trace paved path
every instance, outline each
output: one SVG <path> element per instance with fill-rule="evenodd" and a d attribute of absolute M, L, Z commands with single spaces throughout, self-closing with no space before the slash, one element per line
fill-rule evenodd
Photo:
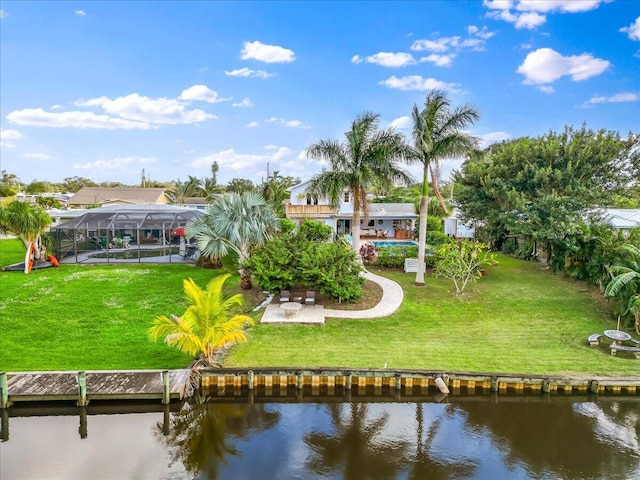
<path fill-rule="evenodd" d="M 310 306 L 304 305 L 296 317 L 285 318 L 279 304 L 271 304 L 267 306 L 260 323 L 299 323 L 324 324 L 324 318 L 349 319 L 363 319 L 380 318 L 388 316 L 398 310 L 403 300 L 403 291 L 400 285 L 391 280 L 367 271 L 363 273 L 364 278 L 373 282 L 377 283 L 382 287 L 383 293 L 381 300 L 375 307 L 365 310 L 343 310 L 327 309 L 320 305 Z"/>

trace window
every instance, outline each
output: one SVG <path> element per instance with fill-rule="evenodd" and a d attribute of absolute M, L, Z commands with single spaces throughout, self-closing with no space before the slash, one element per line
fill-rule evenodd
<path fill-rule="evenodd" d="M 307 195 L 306 202 L 307 205 L 317 205 L 318 203 L 318 197 L 316 196 L 311 195 Z"/>
<path fill-rule="evenodd" d="M 369 219 L 367 227 L 368 226 L 369 227 L 375 227 L 375 220 L 370 220 Z"/>
<path fill-rule="evenodd" d="M 351 192 L 348 191 L 344 192 L 344 201 L 345 203 L 349 203 L 350 201 L 350 193 Z"/>

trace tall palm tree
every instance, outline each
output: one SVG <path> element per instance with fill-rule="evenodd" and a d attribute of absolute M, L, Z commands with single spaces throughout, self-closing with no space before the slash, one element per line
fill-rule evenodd
<path fill-rule="evenodd" d="M 188 176 L 188 180 L 184 182 L 180 180 L 175 181 L 170 188 L 169 191 L 174 197 L 175 201 L 178 205 L 184 205 L 189 197 L 195 197 L 204 196 L 203 182 L 199 179 L 193 176 Z"/>
<path fill-rule="evenodd" d="M 434 168 L 443 159 L 465 156 L 475 151 L 478 147 L 479 139 L 462 130 L 480 118 L 479 112 L 473 105 L 467 104 L 450 110 L 451 102 L 446 92 L 439 90 L 432 90 L 427 94 L 422 111 L 415 104 L 412 111 L 413 123 L 413 138 L 417 161 L 423 165 L 423 175 L 420 210 L 418 267 L 415 281 L 415 285 L 424 285 L 424 261 L 426 242 L 426 224 L 428 205 L 428 176 L 431 170 L 434 190 L 438 194 L 435 172 Z M 441 204 L 446 211 L 443 200 Z"/>
<path fill-rule="evenodd" d="M 384 130 L 379 130 L 379 115 L 366 111 L 352 122 L 350 130 L 345 133 L 345 139 L 343 144 L 336 140 L 322 140 L 309 146 L 306 152 L 313 159 L 329 161 L 331 168 L 312 177 L 307 193 L 326 196 L 334 208 L 338 206 L 346 189 L 353 198 L 353 215 L 352 224 L 353 248 L 358 255 L 359 251 L 360 223 L 361 213 L 368 221 L 369 205 L 366 191 L 378 181 L 409 184 L 413 181 L 410 175 L 396 164 L 401 160 L 407 161 L 413 154 L 403 135 L 391 128 Z"/>
<path fill-rule="evenodd" d="M 246 192 L 241 194 L 233 193 L 225 195 L 211 205 L 204 216 L 195 218 L 188 223 L 186 233 L 189 238 L 194 237 L 198 247 L 204 256 L 216 259 L 226 256 L 230 250 L 238 253 L 238 265 L 242 288 L 249 290 L 252 286 L 249 272 L 246 267 L 246 263 L 249 259 L 251 249 L 256 246 L 262 246 L 270 239 L 272 234 L 280 229 L 280 223 L 271 206 L 258 194 L 251 192 Z"/>
<path fill-rule="evenodd" d="M 30 272 L 29 264 L 32 256 L 36 259 L 41 258 L 42 240 L 42 235 L 45 230 L 52 222 L 52 218 L 42 208 L 35 206 L 33 207 L 26 202 L 14 201 L 5 205 L 0 205 L 0 231 L 13 233 L 21 239 L 26 248 L 25 263 L 25 274 Z"/>
<path fill-rule="evenodd" d="M 241 294 L 236 294 L 224 300 L 222 293 L 223 284 L 231 275 L 225 274 L 212 279 L 207 285 L 205 290 L 201 288 L 191 279 L 184 279 L 183 284 L 185 296 L 189 306 L 182 316 L 178 317 L 174 315 L 157 317 L 149 331 L 150 338 L 154 341 L 163 336 L 167 344 L 193 356 L 200 354 L 202 362 L 208 365 L 213 365 L 215 352 L 220 348 L 240 342 L 247 342 L 247 337 L 244 329 L 247 324 L 251 325 L 255 322 L 248 315 L 235 315 L 229 318 L 230 313 L 235 306 L 243 304 L 243 298 Z"/>

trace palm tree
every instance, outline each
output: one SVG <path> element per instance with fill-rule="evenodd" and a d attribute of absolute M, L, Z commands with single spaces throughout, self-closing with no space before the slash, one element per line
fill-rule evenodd
<path fill-rule="evenodd" d="M 194 237 L 197 245 L 203 256 L 217 259 L 226 256 L 230 249 L 238 254 L 238 263 L 242 289 L 248 289 L 252 287 L 250 274 L 246 267 L 246 263 L 250 257 L 250 252 L 253 247 L 264 245 L 271 237 L 271 233 L 279 231 L 280 221 L 273 211 L 272 207 L 258 194 L 251 192 L 246 192 L 241 194 L 233 193 L 225 195 L 211 205 L 204 216 L 195 218 L 187 224 L 187 234 L 189 238 Z"/>
<path fill-rule="evenodd" d="M 45 230 L 52 222 L 52 218 L 40 207 L 32 206 L 25 202 L 14 201 L 6 205 L 0 205 L 0 231 L 13 233 L 21 239 L 26 248 L 25 263 L 25 273 L 29 273 L 30 269 L 29 266 L 32 255 L 36 260 L 42 257 L 42 235 Z"/>
<path fill-rule="evenodd" d="M 640 248 L 630 244 L 625 244 L 620 248 L 628 253 L 628 262 L 624 265 L 613 265 L 609 269 L 613 277 L 606 287 L 605 292 L 605 296 L 621 296 L 625 310 L 624 315 L 631 313 L 634 317 L 634 326 L 637 334 L 640 335 Z"/>
<path fill-rule="evenodd" d="M 328 171 L 324 171 L 312 177 L 306 193 L 327 196 L 333 208 L 337 207 L 346 189 L 353 200 L 353 216 L 352 223 L 353 249 L 359 254 L 360 221 L 361 211 L 368 221 L 369 205 L 366 191 L 377 182 L 388 182 L 410 184 L 413 180 L 407 172 L 397 166 L 397 160 L 408 160 L 413 153 L 402 135 L 393 129 L 379 130 L 379 115 L 367 111 L 352 122 L 350 130 L 345 133 L 345 140 L 342 144 L 336 140 L 322 140 L 309 146 L 306 152 L 308 156 L 314 159 L 328 161 L 332 168 Z"/>
<path fill-rule="evenodd" d="M 154 341 L 163 336 L 167 344 L 193 356 L 200 354 L 200 360 L 206 365 L 214 365 L 214 355 L 218 349 L 240 342 L 247 342 L 247 337 L 244 329 L 247 324 L 254 324 L 253 319 L 246 315 L 235 315 L 229 318 L 231 310 L 237 305 L 242 305 L 244 299 L 240 293 L 224 299 L 222 293 L 223 284 L 231 275 L 225 274 L 212 279 L 203 291 L 192 279 L 184 279 L 183 284 L 185 296 L 189 306 L 182 316 L 178 317 L 174 315 L 157 317 L 149 331 L 150 338 Z"/>
<path fill-rule="evenodd" d="M 432 90 L 426 97 L 422 111 L 415 104 L 412 111 L 413 123 L 413 137 L 417 161 L 423 165 L 423 176 L 420 209 L 418 267 L 415 281 L 416 285 L 424 285 L 424 260 L 426 244 L 426 225 L 428 205 L 428 175 L 431 171 L 434 190 L 442 206 L 446 210 L 444 203 L 437 187 L 435 172 L 441 160 L 468 155 L 478 149 L 479 139 L 461 130 L 479 119 L 479 112 L 474 106 L 467 104 L 450 110 L 451 102 L 446 93 L 440 90 Z"/>
<path fill-rule="evenodd" d="M 203 196 L 204 192 L 201 180 L 193 176 L 188 176 L 188 180 L 185 182 L 178 180 L 173 183 L 169 191 L 174 196 L 175 202 L 179 205 L 184 205 L 189 197 Z"/>

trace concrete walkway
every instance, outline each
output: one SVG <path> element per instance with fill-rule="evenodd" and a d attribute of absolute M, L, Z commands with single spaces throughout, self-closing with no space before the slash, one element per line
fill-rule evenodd
<path fill-rule="evenodd" d="M 327 309 L 319 305 L 312 306 L 304 305 L 297 315 L 294 317 L 285 318 L 279 304 L 270 304 L 266 308 L 260 323 L 269 323 L 324 324 L 325 318 L 348 319 L 361 319 L 382 318 L 390 315 L 397 311 L 402 303 L 404 294 L 400 285 L 393 281 L 367 271 L 362 274 L 364 278 L 380 285 L 383 291 L 382 297 L 380 301 L 375 307 L 365 310 L 343 310 Z"/>

